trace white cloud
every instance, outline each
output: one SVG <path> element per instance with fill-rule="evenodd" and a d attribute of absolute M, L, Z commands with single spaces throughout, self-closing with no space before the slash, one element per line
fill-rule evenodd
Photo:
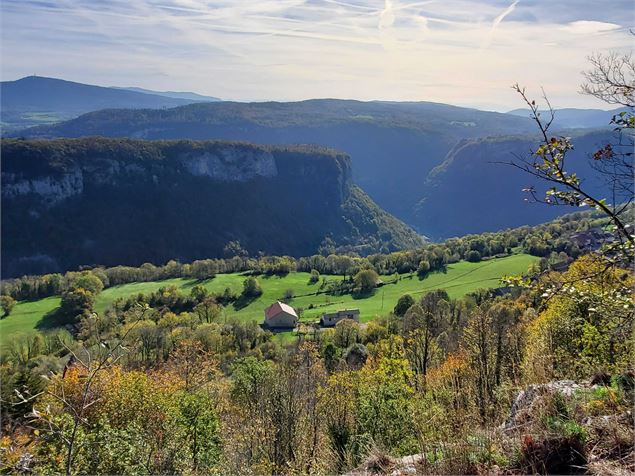
<path fill-rule="evenodd" d="M 621 29 L 621 25 L 606 22 L 583 20 L 571 22 L 561 28 L 566 32 L 577 35 L 592 35 L 607 32 L 614 30 Z"/>

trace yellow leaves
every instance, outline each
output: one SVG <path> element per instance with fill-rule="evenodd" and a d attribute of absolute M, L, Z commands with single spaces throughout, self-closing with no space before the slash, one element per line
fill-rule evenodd
<path fill-rule="evenodd" d="M 469 363 L 464 351 L 459 351 L 449 354 L 442 364 L 429 370 L 427 375 L 426 384 L 430 390 L 451 387 L 460 379 L 469 373 Z"/>
<path fill-rule="evenodd" d="M 15 466 L 20 462 L 24 455 L 33 453 L 35 445 L 32 439 L 28 433 L 18 433 L 16 434 L 4 436 L 0 438 L 0 454 L 2 454 L 2 458 L 0 458 L 0 470 L 3 474 L 16 472 Z"/>

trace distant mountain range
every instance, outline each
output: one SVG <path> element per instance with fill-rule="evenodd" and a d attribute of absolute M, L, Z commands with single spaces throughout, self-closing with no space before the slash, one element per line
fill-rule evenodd
<path fill-rule="evenodd" d="M 0 102 L 3 130 L 8 131 L 40 124 L 53 123 L 72 118 L 91 111 L 116 108 L 145 109 L 154 109 L 169 108 L 199 102 L 217 101 L 218 99 L 187 93 L 156 92 L 139 88 L 114 88 L 90 85 L 58 79 L 35 76 L 31 76 L 13 81 L 4 81 L 0 83 Z"/>
<path fill-rule="evenodd" d="M 113 85 L 112 89 L 118 89 L 139 92 L 146 94 L 150 94 L 173 98 L 182 99 L 199 102 L 212 102 L 219 101 L 222 100 L 216 97 L 201 95 L 196 93 L 190 92 L 162 91 L 157 91 L 136 87 L 114 87 Z"/>
<path fill-rule="evenodd" d="M 562 129 L 591 128 L 604 128 L 608 126 L 613 116 L 627 110 L 626 108 L 619 108 L 611 110 L 591 109 L 564 108 L 555 110 L 553 127 Z M 515 109 L 507 113 L 509 114 L 522 117 L 530 117 L 530 111 L 527 109 Z M 548 118 L 548 111 L 539 111 L 544 119 Z"/>

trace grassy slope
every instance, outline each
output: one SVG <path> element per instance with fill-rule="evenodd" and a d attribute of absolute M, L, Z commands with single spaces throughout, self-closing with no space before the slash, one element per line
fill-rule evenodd
<path fill-rule="evenodd" d="M 409 293 L 416 297 L 431 289 L 441 288 L 446 289 L 451 298 L 457 298 L 480 288 L 497 287 L 502 275 L 523 273 L 536 258 L 528 255 L 520 254 L 504 258 L 475 263 L 461 262 L 449 265 L 446 273 L 434 273 L 422 280 L 415 276 L 403 275 L 396 284 L 387 284 L 377 290 L 374 295 L 363 299 L 355 299 L 349 295 L 342 296 L 314 295 L 320 284 L 308 285 L 309 273 L 292 273 L 285 277 L 259 277 L 264 294 L 239 311 L 230 306 L 225 311 L 225 318 L 237 317 L 241 319 L 262 321 L 264 309 L 274 301 L 281 299 L 287 289 L 293 289 L 296 297 L 290 302 L 291 306 L 306 308 L 302 320 L 317 319 L 322 312 L 354 307 L 361 309 L 361 321 L 368 321 L 391 311 L 401 295 Z M 0 320 L 0 342 L 3 346 L 12 337 L 20 333 L 31 332 L 38 327 L 51 327 L 54 323 L 45 315 L 59 306 L 59 297 L 52 297 L 36 301 L 20 302 L 9 317 Z M 115 299 L 141 293 L 149 293 L 172 283 L 187 293 L 196 284 L 195 280 L 178 278 L 159 282 L 137 283 L 122 285 L 103 290 L 96 301 L 96 311 L 102 313 Z M 227 286 L 239 293 L 245 276 L 238 274 L 223 274 L 201 284 L 211 291 L 222 293 Z M 382 276 L 387 283 L 398 276 Z M 327 276 L 330 281 L 341 277 Z M 307 309 L 311 303 L 317 308 Z"/>

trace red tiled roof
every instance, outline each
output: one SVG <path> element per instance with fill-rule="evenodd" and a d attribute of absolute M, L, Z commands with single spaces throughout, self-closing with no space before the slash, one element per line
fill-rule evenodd
<path fill-rule="evenodd" d="M 285 312 L 291 314 L 296 317 L 298 317 L 294 309 L 290 306 L 284 303 L 278 301 L 270 306 L 265 310 L 265 319 L 270 319 L 274 317 L 282 312 Z"/>

